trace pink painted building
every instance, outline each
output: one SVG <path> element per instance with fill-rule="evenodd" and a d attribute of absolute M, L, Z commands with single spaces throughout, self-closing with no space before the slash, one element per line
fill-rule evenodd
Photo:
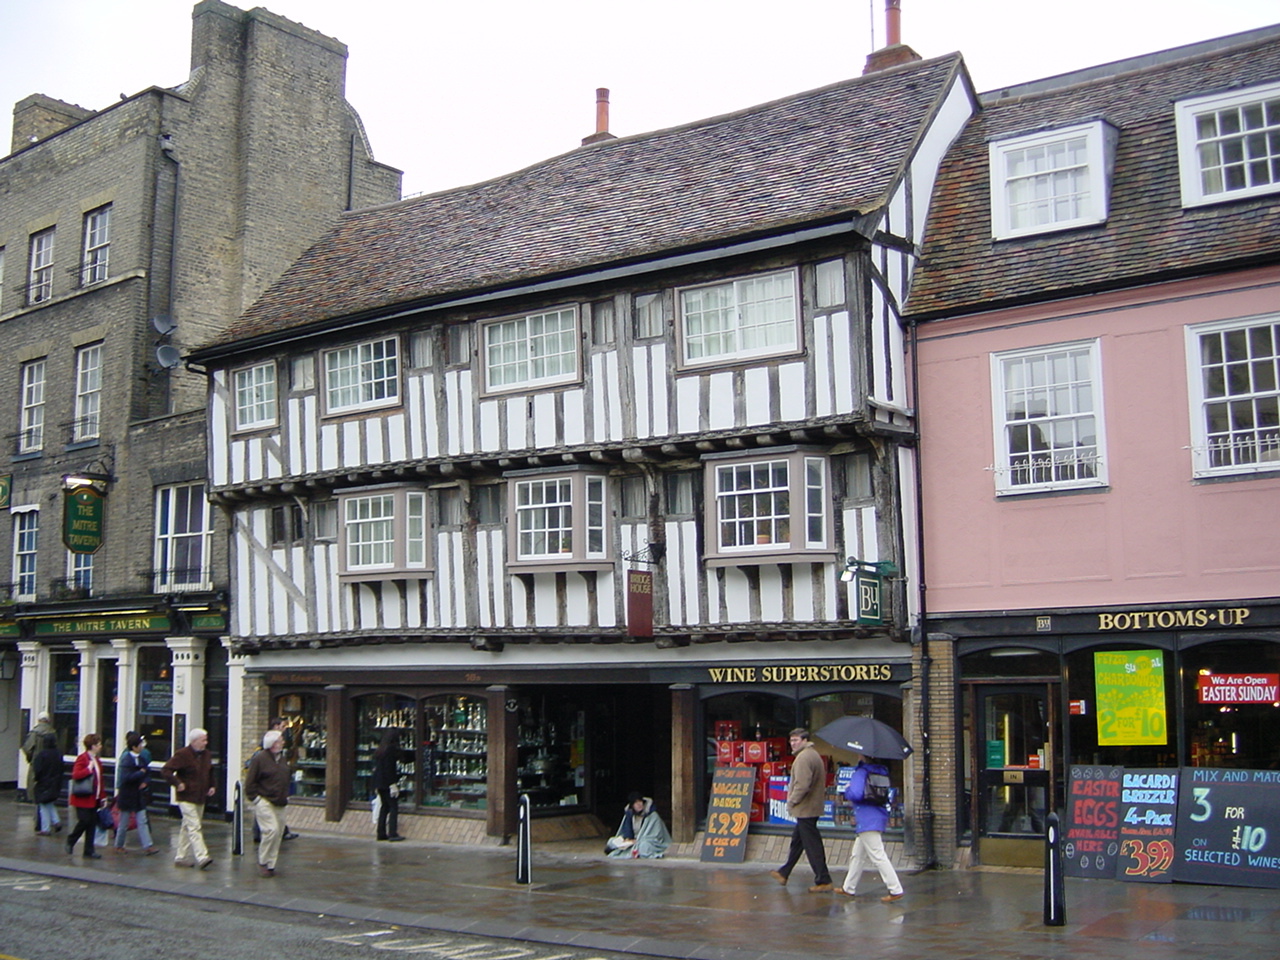
<path fill-rule="evenodd" d="M 920 446 L 924 618 L 930 658 L 955 667 L 964 750 L 956 759 L 955 786 L 969 815 L 967 837 L 983 862 L 1039 862 L 1045 813 L 1063 807 L 1072 765 L 1269 768 L 1280 766 L 1280 703 L 1255 701 L 1227 706 L 1204 686 L 1257 687 L 1280 673 L 1280 113 L 1280 28 L 1268 28 L 988 94 L 944 165 L 907 314 L 912 323 Z M 1113 694 L 1112 667 L 1143 693 L 1124 701 Z"/>

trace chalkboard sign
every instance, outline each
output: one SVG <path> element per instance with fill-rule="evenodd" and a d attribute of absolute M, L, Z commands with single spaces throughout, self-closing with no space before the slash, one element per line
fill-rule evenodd
<path fill-rule="evenodd" d="M 1068 804 L 1063 843 L 1064 873 L 1072 877 L 1112 879 L 1115 875 L 1119 844 L 1121 780 L 1123 767 L 1074 765 L 1069 768 Z"/>
<path fill-rule="evenodd" d="M 1280 771 L 1195 768 L 1181 769 L 1173 878 L 1178 881 L 1280 889 Z"/>
<path fill-rule="evenodd" d="M 752 798 L 758 770 L 756 766 L 738 767 L 717 767 L 714 772 L 705 833 L 700 859 L 706 861 L 741 863 L 745 857 Z"/>
<path fill-rule="evenodd" d="M 173 704 L 172 681 L 144 681 L 140 683 L 138 713 L 144 716 L 168 716 L 172 714 Z"/>
<path fill-rule="evenodd" d="M 1171 882 L 1171 869 L 1175 854 L 1175 833 L 1179 771 L 1172 769 L 1123 768 L 1120 810 L 1120 844 L 1116 875 L 1120 880 L 1146 882 Z"/>

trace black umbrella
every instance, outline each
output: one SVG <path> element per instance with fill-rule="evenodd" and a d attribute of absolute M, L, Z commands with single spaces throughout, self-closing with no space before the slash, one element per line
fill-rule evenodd
<path fill-rule="evenodd" d="M 881 721 L 866 716 L 843 716 L 825 725 L 814 734 L 819 738 L 834 746 L 875 758 L 903 759 L 914 751 L 900 733 Z"/>

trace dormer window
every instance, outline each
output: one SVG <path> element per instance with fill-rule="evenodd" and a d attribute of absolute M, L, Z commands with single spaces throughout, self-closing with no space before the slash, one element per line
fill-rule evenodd
<path fill-rule="evenodd" d="M 1280 191 L 1280 83 L 1221 95 L 1204 96 L 1179 102 L 1175 107 L 1183 206 L 1197 206 Z"/>
<path fill-rule="evenodd" d="M 1115 129 L 1101 121 L 993 142 L 989 147 L 991 182 L 992 231 L 995 239 L 1006 239 L 1104 222 L 1107 218 L 1110 158 L 1115 138 Z"/>

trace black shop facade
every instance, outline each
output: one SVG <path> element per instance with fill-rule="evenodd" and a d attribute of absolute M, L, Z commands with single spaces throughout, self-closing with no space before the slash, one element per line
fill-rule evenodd
<path fill-rule="evenodd" d="M 689 842 L 704 822 L 712 777 L 717 763 L 763 763 L 752 813 L 752 833 L 791 829 L 768 815 L 768 775 L 786 775 L 786 735 L 797 725 L 815 729 L 845 712 L 870 715 L 902 729 L 904 688 L 910 688 L 911 658 L 900 655 L 853 659 L 774 660 L 602 666 L 578 664 L 417 666 L 331 663 L 316 669 L 269 665 L 268 656 L 247 658 L 245 677 L 268 712 L 285 720 L 286 748 L 295 781 L 291 803 L 322 807 L 326 821 L 369 815 L 373 754 L 388 728 L 398 731 L 401 816 L 421 816 L 439 822 L 441 837 L 487 843 L 515 834 L 520 795 L 530 796 L 535 837 L 589 837 L 613 828 L 630 791 L 654 797 L 677 842 Z"/>

